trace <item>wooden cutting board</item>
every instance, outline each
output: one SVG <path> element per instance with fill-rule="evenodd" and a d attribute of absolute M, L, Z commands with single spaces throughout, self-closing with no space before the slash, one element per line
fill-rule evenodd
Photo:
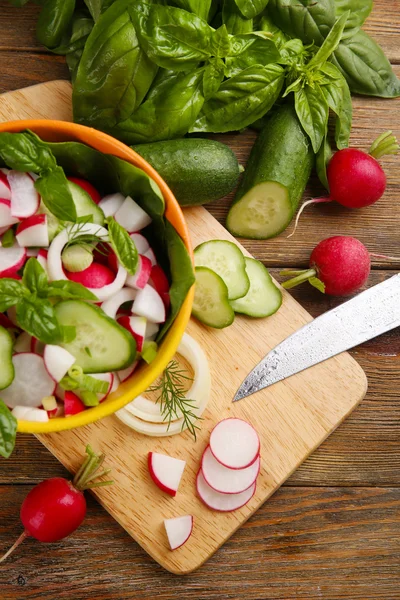
<path fill-rule="evenodd" d="M 204 563 L 269 497 L 351 412 L 364 397 L 367 387 L 366 377 L 359 365 L 346 353 L 266 389 L 240 402 L 232 404 L 233 395 L 240 383 L 257 362 L 272 348 L 290 334 L 312 318 L 289 294 L 285 292 L 283 305 L 278 313 L 267 319 L 255 320 L 239 316 L 231 327 L 221 331 L 209 329 L 192 320 L 187 331 L 200 342 L 208 357 L 212 375 L 212 393 L 196 443 L 187 432 L 170 438 L 150 438 L 134 433 L 113 416 L 88 426 L 71 431 L 38 436 L 42 443 L 71 471 L 76 470 L 87 443 L 107 455 L 107 465 L 113 468 L 114 486 L 99 489 L 95 494 L 96 498 L 141 546 L 166 569 L 177 574 L 189 573 Z M 195 495 L 195 479 L 201 455 L 208 442 L 209 432 L 215 423 L 227 416 L 242 417 L 255 425 L 261 437 L 262 465 L 256 493 L 248 505 L 233 513 L 217 513 L 206 508 Z M 0 117 L 1 121 L 30 118 L 47 118 L 71 120 L 71 87 L 67 81 L 54 81 L 2 95 L 0 99 Z M 148 451 L 158 451 L 186 460 L 187 464 L 178 494 L 173 499 L 157 489 L 150 479 L 147 468 Z M 202 206 L 184 210 L 194 246 L 204 241 L 217 238 L 236 241 Z M 194 531 L 187 544 L 172 553 L 168 548 L 162 520 L 185 514 L 194 514 Z"/>

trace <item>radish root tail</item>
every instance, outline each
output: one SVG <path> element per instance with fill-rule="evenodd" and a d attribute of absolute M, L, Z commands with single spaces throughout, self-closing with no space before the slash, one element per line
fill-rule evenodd
<path fill-rule="evenodd" d="M 287 236 L 287 239 L 291 238 L 295 233 L 297 229 L 299 221 L 300 218 L 304 210 L 307 206 L 312 204 L 327 203 L 332 202 L 332 200 L 328 197 L 326 198 L 319 198 L 310 200 L 305 202 L 301 207 L 297 214 L 294 226 L 292 233 Z"/>
<path fill-rule="evenodd" d="M 28 536 L 27 532 L 23 531 L 22 533 L 13 545 L 0 559 L 0 563 L 1 563 L 7 559 L 13 552 Z"/>

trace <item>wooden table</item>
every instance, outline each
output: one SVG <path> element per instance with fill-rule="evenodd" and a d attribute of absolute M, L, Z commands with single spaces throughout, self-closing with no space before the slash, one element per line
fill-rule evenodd
<path fill-rule="evenodd" d="M 244 597 L 249 600 L 336 599 L 400 600 L 400 331 L 394 331 L 351 351 L 366 371 L 369 381 L 369 393 L 359 408 L 291 478 L 281 490 L 198 572 L 186 577 L 176 577 L 163 570 L 90 498 L 86 524 L 64 542 L 47 546 L 27 540 L 14 557 L 0 567 L 0 600 L 34 599 L 115 600 L 135 599 L 224 600 Z M 267 242 L 244 242 L 247 248 L 277 275 L 281 267 L 306 265 L 309 253 L 319 240 L 337 233 L 351 234 L 361 239 L 371 251 L 400 256 L 400 160 L 399 156 L 385 161 L 388 178 L 388 188 L 384 198 L 376 206 L 357 212 L 349 212 L 333 206 L 310 209 L 296 237 L 289 242 L 283 237 Z M 35 26 L 39 8 L 30 4 L 23 9 L 14 9 L 5 0 L 0 0 L 0 93 L 68 75 L 64 59 L 44 52 L 35 40 Z M 21 502 L 32 485 L 47 477 L 67 475 L 65 470 L 34 437 L 19 435 L 14 456 L 0 462 L 0 549 L 6 549 L 21 531 L 18 513 Z M 356 99 L 352 142 L 365 148 L 379 132 L 392 128 L 400 139 L 400 100 Z M 366 28 L 382 46 L 400 76 L 400 2 L 396 0 L 375 0 L 375 6 Z M 334 306 L 336 301 L 323 296 L 308 285 L 293 291 L 296 298 L 315 316 Z M 380 282 L 400 270 L 400 262 L 376 262 L 368 285 Z M 224 136 L 244 162 L 247 156 L 254 134 Z M 228 199 L 209 209 L 222 223 L 228 204 Z M 315 196 L 322 191 L 316 181 L 312 181 L 307 194 Z"/>

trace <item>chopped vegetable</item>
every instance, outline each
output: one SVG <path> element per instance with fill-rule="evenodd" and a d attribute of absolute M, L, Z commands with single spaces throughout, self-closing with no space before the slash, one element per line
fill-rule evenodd
<path fill-rule="evenodd" d="M 151 477 L 156 485 L 163 491 L 172 496 L 176 496 L 186 463 L 185 461 L 163 454 L 155 452 L 149 452 L 148 457 L 148 466 Z"/>
<path fill-rule="evenodd" d="M 164 524 L 166 531 L 168 540 L 171 550 L 175 550 L 185 544 L 189 538 L 192 532 L 194 519 L 192 515 L 187 515 L 178 517 L 164 520 Z"/>

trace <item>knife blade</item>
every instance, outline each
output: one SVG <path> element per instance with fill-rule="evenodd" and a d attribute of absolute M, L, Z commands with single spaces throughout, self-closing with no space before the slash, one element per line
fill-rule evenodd
<path fill-rule="evenodd" d="M 258 391 L 328 359 L 340 353 L 400 326 L 400 273 L 365 291 L 348 301 L 318 317 L 295 332 L 278 345 L 259 362 L 242 383 L 235 395 L 233 402 L 240 400 Z"/>

